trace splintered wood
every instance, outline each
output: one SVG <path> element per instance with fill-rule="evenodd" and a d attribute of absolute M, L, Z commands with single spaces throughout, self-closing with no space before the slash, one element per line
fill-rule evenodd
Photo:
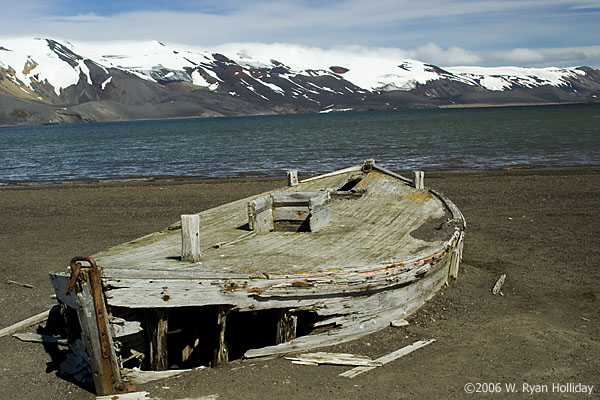
<path fill-rule="evenodd" d="M 411 353 L 416 350 L 426 346 L 436 341 L 436 339 L 431 339 L 427 340 L 421 340 L 379 358 L 374 361 L 384 365 L 397 359 L 401 357 Z M 348 371 L 341 373 L 340 376 L 349 378 L 353 378 L 365 372 L 367 372 L 377 367 L 369 366 L 359 366 Z"/>

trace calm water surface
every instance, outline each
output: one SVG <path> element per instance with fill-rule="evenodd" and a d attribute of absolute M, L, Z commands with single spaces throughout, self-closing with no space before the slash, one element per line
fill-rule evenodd
<path fill-rule="evenodd" d="M 0 186 L 70 180 L 179 176 L 201 178 L 257 175 L 282 176 L 285 169 L 297 169 L 302 173 L 321 173 L 359 163 L 368 158 L 375 158 L 380 165 L 395 170 L 491 169 L 513 167 L 548 167 L 590 165 L 600 165 L 600 106 L 548 106 L 474 109 L 412 110 L 197 119 L 0 128 Z"/>

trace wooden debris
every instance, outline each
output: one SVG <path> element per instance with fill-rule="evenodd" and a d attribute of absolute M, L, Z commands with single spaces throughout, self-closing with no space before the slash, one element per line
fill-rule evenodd
<path fill-rule="evenodd" d="M 36 324 L 47 320 L 48 316 L 50 310 L 46 310 L 36 315 L 26 319 L 22 321 L 0 330 L 0 337 L 7 336 L 12 334 Z"/>
<path fill-rule="evenodd" d="M 178 376 L 182 374 L 194 370 L 207 368 L 202 366 L 197 368 L 191 369 L 168 370 L 164 371 L 143 371 L 136 367 L 132 369 L 126 368 L 122 368 L 122 377 L 132 384 L 139 385 L 147 383 L 153 381 Z"/>
<path fill-rule="evenodd" d="M 20 340 L 25 342 L 46 343 L 54 343 L 62 345 L 68 345 L 68 340 L 65 338 L 56 337 L 47 335 L 43 335 L 35 333 L 16 333 L 12 335 L 12 336 Z"/>
<path fill-rule="evenodd" d="M 96 397 L 96 400 L 153 400 L 147 396 L 151 393 L 144 391 L 142 392 L 135 392 L 119 394 L 99 396 Z"/>
<path fill-rule="evenodd" d="M 414 351 L 430 344 L 436 341 L 436 339 L 430 339 L 426 340 L 418 341 L 410 345 L 406 346 L 387 355 L 381 357 L 375 360 L 374 361 L 384 365 Z M 360 366 L 342 373 L 338 376 L 348 377 L 346 378 L 352 378 L 365 372 L 367 372 L 377 367 L 367 366 Z"/>
<path fill-rule="evenodd" d="M 34 288 L 34 286 L 29 284 L 16 281 L 12 280 L 7 280 L 7 283 L 12 284 L 13 284 L 21 286 L 28 288 Z"/>
<path fill-rule="evenodd" d="M 320 364 L 341 365 L 372 367 L 374 368 L 382 365 L 381 363 L 366 356 L 341 353 L 316 352 L 314 353 L 307 353 L 294 357 L 284 357 L 294 363 L 306 365 L 316 365 Z"/>
<path fill-rule="evenodd" d="M 498 280 L 495 284 L 491 291 L 493 295 L 497 295 L 500 294 L 500 291 L 504 283 L 506 278 L 506 274 L 502 274 Z"/>
<path fill-rule="evenodd" d="M 407 320 L 403 319 L 401 319 L 391 320 L 390 325 L 393 327 L 402 327 L 410 325 L 410 324 Z"/>

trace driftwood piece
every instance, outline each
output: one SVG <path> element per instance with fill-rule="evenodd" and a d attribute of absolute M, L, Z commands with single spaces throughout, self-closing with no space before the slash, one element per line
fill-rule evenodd
<path fill-rule="evenodd" d="M 384 365 L 414 351 L 430 344 L 436 341 L 436 339 L 430 339 L 428 340 L 421 340 L 379 358 L 374 361 Z M 351 378 L 376 368 L 371 366 L 360 366 L 347 371 L 340 374 L 340 376 Z"/>
<path fill-rule="evenodd" d="M 320 364 L 341 365 L 373 367 L 377 367 L 382 365 L 382 363 L 374 360 L 367 356 L 350 354 L 340 353 L 318 352 L 313 353 L 308 353 L 302 354 L 296 357 L 284 357 L 289 360 L 290 360 L 294 363 L 300 363 L 304 365 L 316 365 Z"/>
<path fill-rule="evenodd" d="M 184 261 L 199 262 L 201 254 L 200 245 L 200 216 L 196 213 L 191 215 L 181 215 L 181 230 L 182 240 L 181 259 Z"/>
<path fill-rule="evenodd" d="M 504 283 L 505 283 L 506 275 L 507 274 L 502 274 L 493 287 L 491 292 L 492 292 L 493 295 L 497 295 L 500 294 L 501 289 Z"/>
<path fill-rule="evenodd" d="M 34 288 L 34 286 L 30 284 L 20 282 L 12 280 L 7 280 L 7 283 L 21 286 L 27 288 Z"/>
<path fill-rule="evenodd" d="M 7 327 L 0 330 L 0 337 L 7 336 L 12 334 L 36 324 L 44 321 L 48 319 L 49 309 L 36 315 L 26 319 Z"/>

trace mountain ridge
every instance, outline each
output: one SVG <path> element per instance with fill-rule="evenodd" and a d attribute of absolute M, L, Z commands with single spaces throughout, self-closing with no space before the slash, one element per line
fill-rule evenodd
<path fill-rule="evenodd" d="M 50 124 L 192 117 L 204 117 L 355 110 L 410 108 L 457 107 L 491 105 L 577 103 L 600 102 L 600 70 L 587 67 L 560 68 L 486 67 L 442 67 L 418 61 L 368 54 L 329 52 L 319 49 L 308 49 L 293 45 L 233 44 L 210 50 L 187 49 L 158 42 L 79 43 L 40 38 L 0 39 L 0 124 Z"/>

